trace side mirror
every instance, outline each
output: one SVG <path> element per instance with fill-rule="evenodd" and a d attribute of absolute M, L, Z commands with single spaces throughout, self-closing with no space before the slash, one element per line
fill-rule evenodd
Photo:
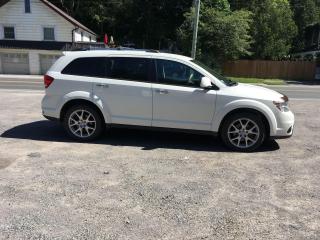
<path fill-rule="evenodd" d="M 200 87 L 204 89 L 208 89 L 212 88 L 212 84 L 210 79 L 207 77 L 202 77 L 200 85 Z"/>

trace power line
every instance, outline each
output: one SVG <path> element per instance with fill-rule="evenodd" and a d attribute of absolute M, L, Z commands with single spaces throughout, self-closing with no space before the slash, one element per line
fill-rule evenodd
<path fill-rule="evenodd" d="M 195 15 L 193 31 L 193 35 L 192 48 L 191 56 L 194 60 L 196 57 L 197 39 L 198 35 L 198 26 L 199 22 L 200 6 L 201 5 L 200 0 L 195 0 Z"/>

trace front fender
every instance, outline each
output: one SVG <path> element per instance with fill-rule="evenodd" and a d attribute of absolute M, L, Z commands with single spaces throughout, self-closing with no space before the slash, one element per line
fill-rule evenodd
<path fill-rule="evenodd" d="M 236 100 L 226 104 L 218 109 L 217 110 L 214 116 L 212 127 L 212 131 L 214 132 L 218 132 L 221 124 L 225 116 L 229 113 L 235 110 L 240 109 L 248 108 L 251 109 L 258 111 L 264 115 L 268 121 L 270 128 L 270 133 L 271 135 L 275 133 L 276 133 L 277 125 L 276 117 L 272 111 L 268 106 L 261 102 L 253 100 Z"/>

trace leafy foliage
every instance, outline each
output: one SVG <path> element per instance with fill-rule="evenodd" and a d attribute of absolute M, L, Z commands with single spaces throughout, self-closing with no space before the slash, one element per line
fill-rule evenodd
<path fill-rule="evenodd" d="M 294 12 L 294 19 L 297 25 L 298 29 L 298 34 L 294 40 L 294 50 L 299 51 L 303 49 L 305 44 L 304 40 L 305 30 L 305 29 L 308 25 L 316 23 L 320 21 L 320 1 L 318 0 L 291 0 L 291 2 L 292 8 Z"/>
<path fill-rule="evenodd" d="M 305 28 L 309 25 L 320 21 L 320 0 L 201 0 L 201 8 L 197 57 L 206 62 L 212 64 L 228 59 L 234 59 L 249 56 L 260 59 L 276 59 L 281 58 L 292 51 L 297 51 L 304 48 L 304 38 Z M 194 13 L 193 0 L 164 0 L 160 1 L 156 0 L 49 0 L 102 36 L 106 33 L 113 36 L 117 44 L 133 43 L 140 48 L 146 48 L 178 50 L 186 55 L 190 55 Z"/>
<path fill-rule="evenodd" d="M 297 28 L 293 19 L 293 14 L 290 7 L 288 0 L 256 0 L 251 7 L 254 14 L 252 28 L 252 36 L 255 40 L 255 43 L 253 45 L 254 57 L 264 59 L 277 59 L 282 57 L 288 54 L 291 48 L 291 44 L 293 39 L 297 33 Z"/>
<path fill-rule="evenodd" d="M 226 59 L 236 59 L 244 55 L 250 55 L 249 48 L 250 48 L 251 38 L 249 34 L 250 25 L 250 17 L 251 13 L 247 11 L 240 11 L 230 12 L 230 7 L 218 10 L 210 5 L 204 4 L 201 9 L 199 29 L 198 50 L 197 54 L 200 59 L 208 64 L 213 65 Z M 183 45 L 184 53 L 188 54 L 191 48 L 192 30 L 192 26 L 194 11 L 193 7 L 190 12 L 186 14 L 186 20 L 180 28 L 179 27 L 178 34 Z"/>

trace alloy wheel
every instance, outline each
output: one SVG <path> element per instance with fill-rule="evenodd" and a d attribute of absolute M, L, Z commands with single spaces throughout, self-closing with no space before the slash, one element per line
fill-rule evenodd
<path fill-rule="evenodd" d="M 96 130 L 97 124 L 96 120 L 93 114 L 88 111 L 80 109 L 77 110 L 73 112 L 72 112 L 69 118 L 68 122 L 68 126 L 71 132 L 76 136 L 80 138 L 87 138 L 93 135 Z"/>
<path fill-rule="evenodd" d="M 247 118 L 241 118 L 234 121 L 229 125 L 228 130 L 228 138 L 231 144 L 238 148 L 245 149 L 249 148 L 256 144 L 258 142 L 260 135 L 260 130 L 257 124 L 253 121 Z"/>

